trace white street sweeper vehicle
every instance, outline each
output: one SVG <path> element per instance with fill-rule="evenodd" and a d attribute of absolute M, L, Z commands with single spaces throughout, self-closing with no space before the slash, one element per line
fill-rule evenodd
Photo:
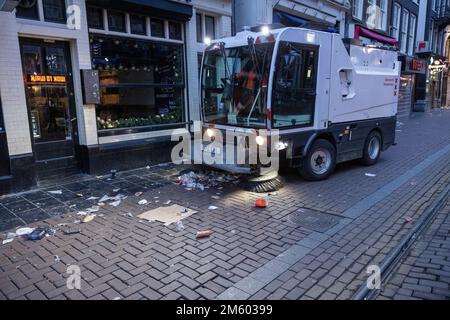
<path fill-rule="evenodd" d="M 358 43 L 346 42 L 338 34 L 298 28 L 285 28 L 270 31 L 267 27 L 261 32 L 244 31 L 233 37 L 213 41 L 204 52 L 201 76 L 201 100 L 203 132 L 212 139 L 219 132 L 225 137 L 225 132 L 244 132 L 248 130 L 256 131 L 256 142 L 259 146 L 270 145 L 271 135 L 277 131 L 278 139 L 276 148 L 279 153 L 281 165 L 298 169 L 306 180 L 323 180 L 331 175 L 337 163 L 359 159 L 366 165 L 374 165 L 379 160 L 381 153 L 395 143 L 396 121 L 399 88 L 400 66 L 397 51 L 388 48 L 363 45 Z M 213 167 L 232 172 L 250 174 L 254 191 L 266 191 L 276 187 L 277 172 L 261 173 L 266 164 L 256 163 L 230 163 L 226 161 L 222 164 L 212 164 Z M 234 138 L 227 142 L 225 138 L 222 144 L 234 145 L 236 149 L 249 151 L 250 142 L 238 145 Z M 202 153 L 220 153 L 216 148 L 202 147 Z M 260 131 L 268 132 L 263 140 L 259 135 Z"/>

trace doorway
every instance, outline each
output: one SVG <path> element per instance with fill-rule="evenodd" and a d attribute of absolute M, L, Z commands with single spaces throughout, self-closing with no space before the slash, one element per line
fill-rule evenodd
<path fill-rule="evenodd" d="M 26 95 L 33 146 L 39 176 L 41 171 L 53 171 L 58 168 L 64 170 L 78 167 L 75 154 L 78 132 L 74 96 L 69 43 L 61 41 L 29 39 L 22 38 L 20 42 Z"/>
<path fill-rule="evenodd" d="M 7 142 L 6 132 L 4 124 L 1 97 L 0 95 L 0 178 L 2 177 L 9 176 L 10 174 L 10 169 L 9 156 Z"/>

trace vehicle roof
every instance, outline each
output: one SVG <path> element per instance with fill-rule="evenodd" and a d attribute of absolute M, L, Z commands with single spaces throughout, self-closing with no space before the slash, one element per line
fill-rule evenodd
<path fill-rule="evenodd" d="M 236 47 L 240 46 L 247 45 L 247 40 L 250 35 L 255 39 L 260 36 L 264 36 L 263 32 L 241 31 L 234 36 L 218 39 L 212 40 L 212 44 L 223 42 L 226 44 L 226 47 Z M 295 27 L 284 27 L 286 28 L 281 28 L 270 30 L 270 34 L 271 34 L 277 39 L 283 33 L 289 30 L 296 30 L 309 32 L 313 32 L 320 35 L 325 35 L 329 36 L 330 32 L 321 31 L 310 29 Z"/>

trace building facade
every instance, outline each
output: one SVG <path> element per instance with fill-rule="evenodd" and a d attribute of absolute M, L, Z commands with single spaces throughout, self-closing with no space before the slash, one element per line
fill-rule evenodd
<path fill-rule="evenodd" d="M 346 23 L 346 15 L 350 8 L 350 0 L 235 0 L 233 9 L 234 15 L 234 31 L 239 32 L 245 27 L 252 27 L 276 24 L 286 26 L 294 26 L 310 28 L 327 28 L 331 31 L 337 32 L 344 36 Z"/>
<path fill-rule="evenodd" d="M 149 1 L 69 0 L 8 1 L 9 9 L 0 13 L 0 193 L 24 190 L 39 183 L 43 179 L 79 172 L 102 174 L 115 170 L 130 169 L 169 160 L 172 144 L 170 135 L 173 129 L 188 127 L 190 122 L 199 118 L 198 78 L 199 56 L 204 47 L 205 38 L 218 38 L 231 35 L 231 22 L 232 8 L 230 0 L 186 1 L 155 0 Z"/>

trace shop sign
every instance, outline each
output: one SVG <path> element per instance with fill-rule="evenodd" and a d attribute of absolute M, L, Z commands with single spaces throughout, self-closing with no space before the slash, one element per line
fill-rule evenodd
<path fill-rule="evenodd" d="M 415 59 L 407 59 L 405 65 L 405 71 L 408 72 L 412 73 L 425 74 L 427 65 L 425 60 Z"/>
<path fill-rule="evenodd" d="M 416 51 L 416 53 L 424 53 L 432 51 L 430 49 L 429 41 L 418 41 Z"/>
<path fill-rule="evenodd" d="M 32 83 L 66 83 L 66 76 L 62 76 L 44 75 L 29 75 L 28 77 L 28 81 Z"/>

